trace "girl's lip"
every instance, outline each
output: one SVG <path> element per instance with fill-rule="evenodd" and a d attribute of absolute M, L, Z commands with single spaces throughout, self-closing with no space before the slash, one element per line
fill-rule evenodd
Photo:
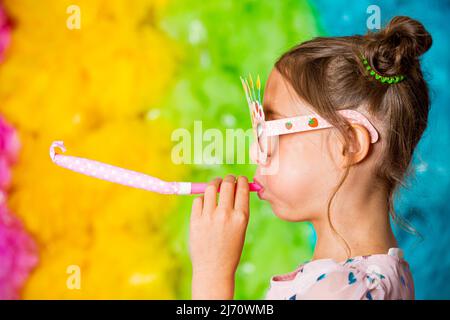
<path fill-rule="evenodd" d="M 257 178 L 255 178 L 254 176 L 253 181 L 261 187 L 261 189 L 257 191 L 257 194 L 260 199 L 263 200 L 262 195 L 263 197 L 264 191 L 264 186 L 259 182 Z"/>
<path fill-rule="evenodd" d="M 260 183 L 256 177 L 254 177 L 253 180 L 253 182 L 257 184 L 260 188 L 260 190 L 258 192 L 262 191 L 264 188 L 264 186 Z"/>

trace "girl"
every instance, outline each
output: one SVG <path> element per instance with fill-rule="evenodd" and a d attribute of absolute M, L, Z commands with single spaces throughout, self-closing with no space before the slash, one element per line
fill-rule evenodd
<path fill-rule="evenodd" d="M 316 230 L 317 239 L 312 260 L 299 266 L 291 273 L 272 277 L 266 299 L 414 299 L 414 286 L 411 273 L 391 229 L 390 216 L 397 221 L 393 206 L 393 194 L 406 177 L 414 150 L 426 127 L 429 109 L 428 89 L 421 72 L 419 57 L 430 48 L 433 39 L 420 22 L 407 17 L 394 17 L 384 30 L 362 36 L 318 38 L 302 43 L 280 57 L 269 76 L 264 95 L 264 118 L 286 126 L 279 133 L 270 135 L 266 130 L 275 123 L 270 121 L 258 127 L 257 151 L 251 154 L 258 165 L 254 179 L 263 187 L 257 194 L 262 199 L 268 201 L 277 217 L 290 221 L 310 221 Z M 192 299 L 233 299 L 234 276 L 241 255 L 249 214 L 249 187 L 245 177 L 226 176 L 223 180 L 217 178 L 211 182 L 203 196 L 194 200 L 191 214 L 190 237 L 190 250 L 193 267 Z M 295 122 L 308 118 L 310 129 Z M 329 124 L 320 130 L 311 130 L 323 123 Z M 215 198 L 220 184 L 218 204 Z"/>

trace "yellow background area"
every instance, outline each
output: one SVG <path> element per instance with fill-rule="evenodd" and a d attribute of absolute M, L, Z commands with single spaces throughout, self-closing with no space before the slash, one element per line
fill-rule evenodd
<path fill-rule="evenodd" d="M 25 285 L 22 298 L 36 299 L 49 298 L 175 298 L 173 274 L 177 263 L 167 244 L 167 236 L 161 228 L 165 218 L 176 205 L 176 196 L 162 196 L 93 179 L 55 166 L 49 158 L 48 150 L 52 140 L 64 140 L 70 154 L 90 158 L 150 174 L 169 180 L 181 180 L 185 173 L 170 161 L 171 140 L 169 136 L 175 125 L 148 115 L 168 90 L 175 71 L 176 48 L 163 32 L 156 28 L 156 20 L 166 1 L 139 0 L 127 1 L 76 1 L 81 10 L 81 30 L 68 30 L 66 8 L 74 2 L 60 0 L 46 1 L 44 6 L 36 0 L 7 0 L 4 4 L 14 24 L 11 44 L 0 72 L 0 111 L 18 130 L 22 144 L 20 159 L 14 169 L 12 190 L 9 197 L 9 207 L 22 221 L 39 246 L 39 263 Z M 69 290 L 66 284 L 68 277 L 67 268 L 72 265 L 80 266 L 81 275 L 81 290 Z"/>

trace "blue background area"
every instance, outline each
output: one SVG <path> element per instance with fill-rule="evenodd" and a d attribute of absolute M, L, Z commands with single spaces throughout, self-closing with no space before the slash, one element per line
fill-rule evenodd
<path fill-rule="evenodd" d="M 372 13 L 366 13 L 367 7 L 374 4 L 380 7 L 382 27 L 395 15 L 406 15 L 421 21 L 433 37 L 433 44 L 430 50 L 423 56 L 422 65 L 426 79 L 430 85 L 432 102 L 428 127 L 416 151 L 413 163 L 414 173 L 408 180 L 409 188 L 400 190 L 395 206 L 398 213 L 410 221 L 423 238 L 411 235 L 394 226 L 399 245 L 404 249 L 405 257 L 411 266 L 415 282 L 417 299 L 450 299 L 450 234 L 448 226 L 450 219 L 450 179 L 449 175 L 450 163 L 449 159 L 450 143 L 450 95 L 448 89 L 450 71 L 448 58 L 449 44 L 448 37 L 449 31 L 450 1 L 354 1 L 342 0 L 332 1 L 319 0 L 310 2 L 317 12 L 317 18 L 324 34 L 330 36 L 336 36 L 367 33 L 366 20 Z"/>

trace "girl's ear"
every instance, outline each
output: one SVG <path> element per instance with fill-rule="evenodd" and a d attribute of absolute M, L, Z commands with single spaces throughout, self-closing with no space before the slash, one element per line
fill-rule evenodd
<path fill-rule="evenodd" d="M 369 131 L 363 126 L 359 124 L 351 124 L 355 134 L 355 138 L 350 144 L 346 155 L 343 149 L 342 152 L 344 162 L 343 167 L 348 166 L 356 164 L 364 160 L 368 155 L 371 143 L 371 139 Z"/>

